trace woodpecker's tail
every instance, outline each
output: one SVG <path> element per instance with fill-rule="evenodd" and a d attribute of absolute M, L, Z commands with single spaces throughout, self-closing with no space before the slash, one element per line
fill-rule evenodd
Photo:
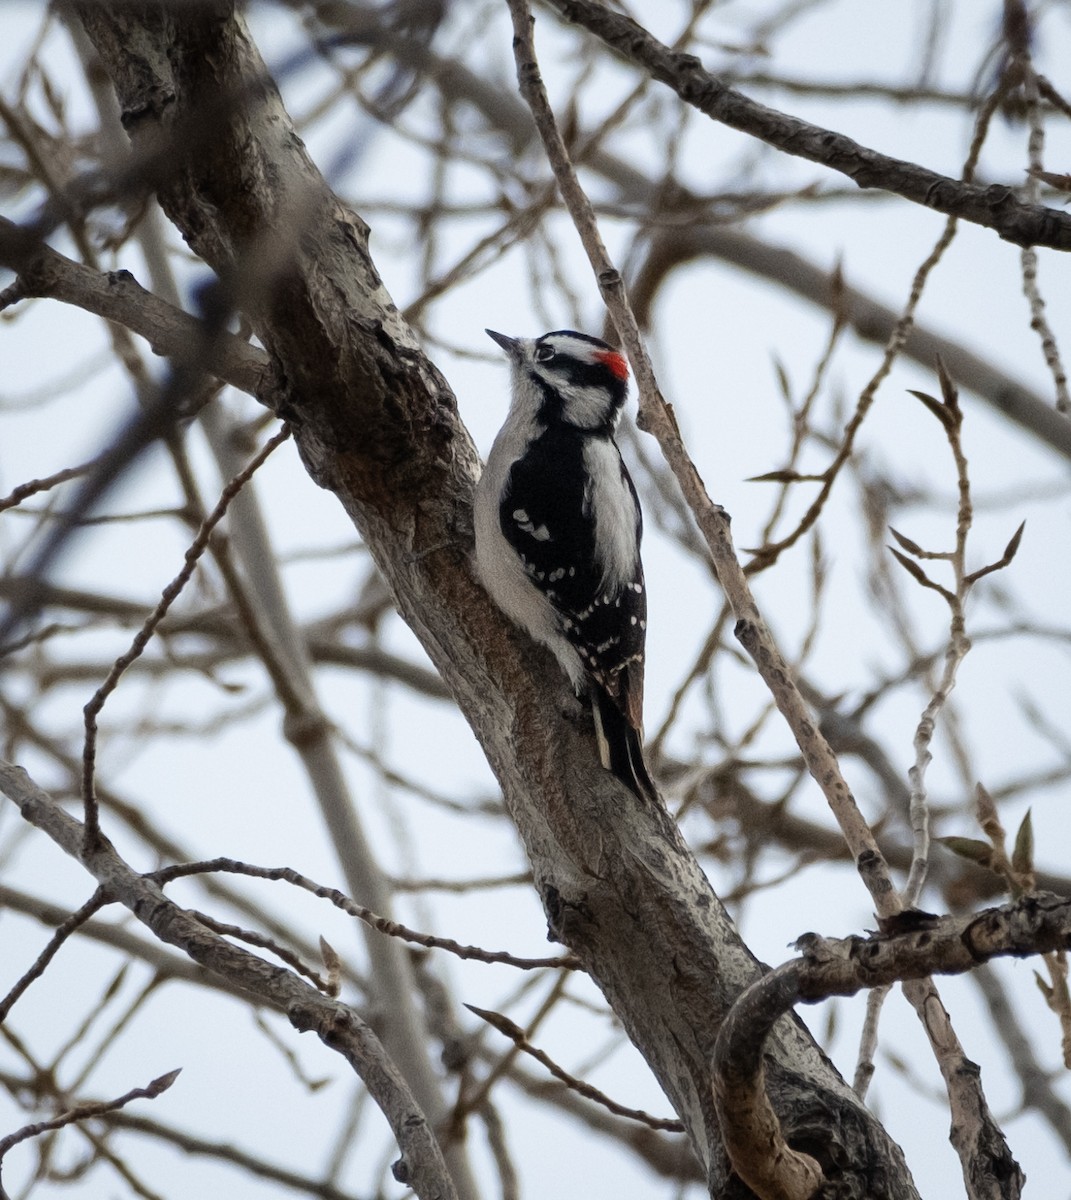
<path fill-rule="evenodd" d="M 642 731 L 633 726 L 615 700 L 599 685 L 592 689 L 592 709 L 602 766 L 610 771 L 640 798 L 658 802 L 659 796 L 644 759 Z"/>

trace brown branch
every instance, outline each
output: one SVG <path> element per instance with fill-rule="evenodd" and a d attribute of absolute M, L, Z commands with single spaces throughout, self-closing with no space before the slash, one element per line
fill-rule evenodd
<path fill-rule="evenodd" d="M 199 559 L 207 547 L 213 531 L 225 515 L 230 503 L 256 471 L 277 447 L 290 436 L 290 428 L 285 424 L 224 488 L 214 509 L 206 517 L 193 542 L 187 550 L 183 567 L 163 592 L 159 601 L 135 637 L 128 651 L 117 659 L 107 677 L 85 707 L 85 737 L 83 755 L 82 797 L 85 810 L 85 833 L 88 847 L 99 835 L 99 818 L 94 782 L 94 772 L 96 753 L 97 717 L 128 666 L 141 655 L 160 623 L 191 577 Z"/>
<path fill-rule="evenodd" d="M 1071 216 L 1043 206 L 1019 201 L 1011 187 L 996 185 L 984 187 L 963 183 L 913 163 L 883 155 L 846 137 L 754 102 L 706 71 L 695 56 L 671 50 L 634 21 L 594 0 L 549 0 L 564 20 L 583 26 L 635 66 L 671 88 L 684 101 L 715 120 L 785 152 L 847 175 L 861 188 L 878 188 L 952 217 L 993 229 L 1001 238 L 1021 246 L 1044 246 L 1071 251 Z"/>
<path fill-rule="evenodd" d="M 867 988 L 931 976 L 964 974 L 993 959 L 1001 957 L 1027 958 L 1071 947 L 1071 898 L 1037 891 L 1006 904 L 963 915 L 936 917 L 910 910 L 892 923 L 893 932 L 830 940 L 808 933 L 796 943 L 802 954 L 798 990 L 799 1000 L 812 1004 L 834 995 L 849 996 Z M 905 933 L 895 932 L 899 923 L 916 926 Z"/>
<path fill-rule="evenodd" d="M 727 514 L 711 501 L 682 440 L 672 409 L 662 397 L 621 277 L 605 250 L 591 204 L 577 179 L 543 87 L 532 38 L 532 20 L 525 0 L 508 0 L 514 24 L 514 50 L 521 93 L 529 105 L 563 197 L 591 263 L 599 288 L 632 364 L 640 394 L 639 426 L 655 435 L 708 544 L 717 575 L 737 618 L 736 635 L 750 654 L 801 749 L 811 775 L 822 790 L 850 846 L 858 870 L 871 895 L 880 918 L 899 914 L 903 905 L 876 842 L 840 770 L 839 763 L 814 720 L 757 607 L 732 544 Z M 1013 1196 L 1022 1177 L 987 1106 L 979 1081 L 964 1069 L 967 1061 L 931 982 L 911 983 L 905 990 L 924 1025 L 945 1079 L 953 1116 L 953 1133 L 966 1179 L 983 1174 L 1006 1181 Z M 797 1174 L 801 1164 L 780 1155 L 774 1159 L 787 1179 Z"/>
<path fill-rule="evenodd" d="M 88 472 L 95 463 L 91 460 L 78 466 L 63 469 L 43 478 L 30 480 L 16 487 L 6 497 L 0 498 L 0 512 L 18 506 L 26 499 L 43 491 L 49 490 L 62 483 L 81 476 Z"/>
<path fill-rule="evenodd" d="M 679 1120 L 655 1117 L 643 1111 L 621 1105 L 590 1084 L 571 1075 L 551 1059 L 547 1054 L 530 1043 L 523 1029 L 503 1014 L 466 1004 L 465 1007 L 514 1042 L 519 1049 L 537 1060 L 556 1078 L 572 1090 L 602 1106 L 612 1113 L 639 1122 L 654 1130 L 679 1133 L 685 1129 Z"/>
<path fill-rule="evenodd" d="M 403 1156 L 394 1167 L 395 1177 L 408 1183 L 422 1200 L 455 1200 L 457 1195 L 434 1136 L 409 1087 L 374 1034 L 350 1007 L 321 995 L 294 974 L 269 963 L 207 930 L 195 917 L 169 900 L 157 883 L 134 872 L 105 838 L 88 846 L 83 826 L 59 807 L 22 769 L 0 760 L 0 789 L 19 806 L 25 820 L 44 832 L 85 867 L 105 889 L 145 924 L 158 939 L 180 948 L 201 965 L 217 973 L 260 1002 L 284 1011 L 298 1031 L 315 1031 L 324 1043 L 347 1059 L 389 1121 Z"/>
<path fill-rule="evenodd" d="M 936 917 L 912 913 L 914 926 L 909 932 L 834 939 L 807 934 L 796 943 L 803 955 L 772 971 L 743 991 L 720 1029 L 714 1056 L 714 1091 L 734 1167 L 760 1196 L 810 1197 L 819 1185 L 812 1160 L 793 1151 L 784 1142 L 776 1116 L 766 1094 L 763 1062 L 765 1041 L 778 1018 L 798 1003 L 816 1003 L 835 995 L 846 996 L 904 981 L 927 981 L 933 975 L 969 973 L 992 958 L 1042 955 L 1066 949 L 1071 943 L 1071 900 L 1046 893 L 1036 893 L 1004 906 L 962 916 Z"/>
<path fill-rule="evenodd" d="M 776 561 L 780 553 L 794 544 L 818 519 L 842 470 L 853 454 L 856 437 L 877 396 L 879 389 L 891 372 L 915 323 L 915 316 L 929 278 L 944 256 L 958 231 L 958 217 L 950 216 L 933 248 L 915 272 L 907 301 L 888 338 L 879 364 L 860 393 L 854 411 L 844 427 L 833 459 L 822 474 L 820 489 L 793 530 L 776 543 L 763 545 L 747 568 L 750 573 L 768 568 Z M 974 132 L 961 174 L 964 184 L 971 182 L 992 120 L 1007 85 L 1003 82 L 986 100 L 976 118 Z M 932 586 L 920 569 L 915 576 L 927 586 Z M 915 574 L 915 567 L 897 554 L 897 558 Z M 835 295 L 844 289 L 836 285 Z"/>
<path fill-rule="evenodd" d="M 190 913 L 204 926 L 222 937 L 230 937 L 261 949 L 268 950 L 290 966 L 294 971 L 308 979 L 318 990 L 331 997 L 337 997 L 339 990 L 334 966 L 337 962 L 337 956 L 332 959 L 333 969 L 329 971 L 327 977 L 322 976 L 304 962 L 300 956 L 270 937 L 253 930 L 249 930 L 235 924 L 221 921 L 199 910 L 189 909 Z"/>
<path fill-rule="evenodd" d="M 585 160 L 585 167 L 613 185 L 618 206 L 658 214 L 667 223 L 651 230 L 650 260 L 661 260 L 660 273 L 695 258 L 708 255 L 735 266 L 830 311 L 842 311 L 855 334 L 865 341 L 886 344 L 901 315 L 860 289 L 847 285 L 837 303 L 830 271 L 787 248 L 772 245 L 736 228 L 728 228 L 712 219 L 702 198 L 675 184 L 676 202 L 668 206 L 663 182 L 649 178 L 633 164 L 600 149 Z M 982 400 L 1066 456 L 1071 458 L 1071 424 L 1033 391 L 989 361 L 920 324 L 910 332 L 902 352 L 929 371 L 939 356 L 951 374 Z M 454 59 L 438 56 L 418 41 L 366 23 L 360 29 L 395 58 L 420 74 L 447 100 L 463 99 L 480 113 L 488 125 L 503 132 L 516 158 L 533 137 L 528 109 Z M 330 23 L 338 14 L 321 11 L 321 18 Z M 641 326 L 647 324 L 637 302 Z"/>
<path fill-rule="evenodd" d="M 178 982 L 214 990 L 226 995 L 248 1000 L 247 992 L 222 977 L 211 975 L 189 959 L 167 951 L 157 941 L 144 938 L 124 927 L 110 922 L 89 920 L 77 929 L 78 936 L 110 949 L 127 958 L 146 964 L 159 979 Z M 49 901 L 0 885 L 0 909 L 28 916 L 47 926 L 59 927 L 70 914 L 65 909 Z"/>
<path fill-rule="evenodd" d="M 353 1195 L 331 1184 L 268 1162 L 263 1155 L 249 1153 L 228 1142 L 211 1140 L 147 1117 L 124 1111 L 112 1111 L 101 1115 L 99 1119 L 107 1128 L 132 1132 L 157 1141 L 189 1155 L 199 1155 L 226 1163 L 255 1177 L 280 1184 L 287 1188 L 324 1200 L 358 1200 Z M 0 1070 L 0 1084 L 10 1092 L 29 1097 L 37 1104 L 56 1097 L 55 1081 L 45 1072 L 29 1072 L 24 1076 Z"/>
<path fill-rule="evenodd" d="M 811 1156 L 795 1151 L 787 1143 L 767 1092 L 763 1050 L 773 1024 L 799 1000 L 797 973 L 789 965 L 760 979 L 743 992 L 731 1009 L 718 1034 L 713 1061 L 713 1094 L 733 1169 L 762 1200 L 811 1200 L 825 1181 L 820 1166 Z"/>
<path fill-rule="evenodd" d="M 972 973 L 971 979 L 982 994 L 995 1030 L 1004 1045 L 1012 1069 L 1021 1086 L 1021 1109 L 1034 1111 L 1044 1119 L 1065 1148 L 1065 1153 L 1071 1154 L 1071 1108 L 1058 1093 L 1060 1076 L 1049 1071 L 1039 1062 L 1032 1043 L 1007 995 L 1004 984 L 995 971 L 987 966 Z"/>
<path fill-rule="evenodd" d="M 263 228 L 278 228 L 297 205 L 311 232 L 294 243 L 287 271 L 249 299 L 250 322 L 280 368 L 304 462 L 315 480 L 336 493 L 357 524 L 396 600 L 481 739 L 527 849 L 554 935 L 579 952 L 685 1121 L 712 1188 L 728 1182 L 709 1090 L 708 1041 L 734 993 L 757 969 L 678 832 L 664 814 L 632 805 L 599 767 L 588 727 L 562 718 L 564 687 L 546 671 L 548 660 L 507 625 L 465 567 L 471 542 L 471 491 L 479 465 L 448 388 L 394 308 L 367 250 L 367 227 L 333 197 L 309 162 L 271 86 L 258 95 L 258 106 L 219 127 L 199 166 L 161 194 L 165 209 L 191 245 L 219 273 L 241 268 L 243 246 Z M 194 103 L 195 90 L 218 86 L 217 75 L 262 69 L 244 27 L 219 9 L 174 9 L 165 40 L 137 9 L 78 5 L 115 80 L 127 126 L 136 140 L 156 138 L 175 111 Z M 787 1097 L 825 1097 L 830 1148 L 859 1175 L 879 1165 L 898 1197 L 916 1194 L 888 1133 L 857 1102 L 802 1029 L 773 1054 L 769 1073 Z M 134 34 L 152 50 L 151 60 L 127 53 Z"/>
<path fill-rule="evenodd" d="M 268 400 L 272 390 L 272 377 L 266 353 L 224 330 L 204 340 L 202 322 L 141 287 L 127 270 L 102 273 L 75 261 L 50 248 L 34 234 L 0 216 L 0 264 L 18 273 L 19 299 L 40 297 L 59 300 L 118 324 L 145 338 L 155 354 L 181 359 L 188 355 L 191 345 L 204 347 L 204 356 L 199 365 L 219 379 L 244 392 Z"/>
<path fill-rule="evenodd" d="M 382 933 L 430 949 L 443 949 L 462 959 L 510 965 L 524 970 L 547 969 L 576 969 L 579 964 L 573 956 L 522 958 L 503 951 L 493 951 L 413 930 L 391 919 L 386 918 L 355 902 L 337 889 L 321 885 L 290 868 L 265 868 L 226 858 L 218 858 L 202 862 L 176 865 L 153 873 L 152 878 L 162 885 L 175 879 L 211 873 L 227 873 L 275 881 L 285 881 L 331 903 L 336 907 Z"/>
<path fill-rule="evenodd" d="M 892 336 L 902 315 L 862 290 L 847 283 L 839 290 L 833 273 L 791 249 L 769 244 L 741 230 L 698 221 L 654 232 L 638 283 L 644 296 L 653 299 L 658 282 L 675 268 L 706 256 L 733 265 L 827 311 L 842 312 L 849 327 L 862 340 L 884 346 Z M 1071 457 L 1071 423 L 1035 392 L 992 363 L 923 324 L 915 324 L 908 333 L 900 352 L 929 371 L 939 357 L 962 387 L 1066 457 Z"/>
<path fill-rule="evenodd" d="M 10 1149 L 21 1142 L 44 1133 L 60 1129 L 73 1123 L 114 1112 L 136 1099 L 154 1099 L 173 1085 L 182 1068 L 178 1068 L 156 1078 L 144 1087 L 132 1089 L 115 1100 L 80 1105 L 52 1119 L 26 1126 L 0 1140 L 0 1162 Z"/>
<path fill-rule="evenodd" d="M 683 443 L 673 410 L 663 397 L 620 275 L 604 247 L 591 204 L 579 183 L 550 106 L 537 64 L 528 8 L 524 0 L 509 0 L 514 26 L 514 50 L 521 93 L 530 107 L 563 197 L 587 253 L 601 293 L 628 354 L 639 391 L 639 426 L 654 435 L 682 490 L 709 548 L 716 574 L 737 619 L 735 634 L 752 658 L 791 729 L 811 773 L 825 795 L 847 839 L 860 872 L 881 916 L 893 915 L 900 907 L 886 864 L 827 743 L 803 699 L 789 669 L 760 614 L 733 545 L 727 512 L 713 503 Z"/>
<path fill-rule="evenodd" d="M 409 689 L 439 701 L 453 698 L 438 674 L 419 663 L 392 653 L 375 644 L 353 645 L 340 641 L 339 625 L 359 625 L 349 609 L 336 616 L 320 619 L 300 629 L 312 662 L 349 668 L 399 682 Z M 217 641 L 218 648 L 185 654 L 173 649 L 165 660 L 140 658 L 130 666 L 153 675 L 176 669 L 205 673 L 254 653 L 248 629 L 231 610 L 215 607 L 177 614 L 169 613 L 158 632 L 172 635 L 190 634 Z M 0 577 L 0 599 L 18 604 L 31 593 L 39 610 L 61 609 L 110 619 L 123 626 L 142 624 L 149 602 L 67 588 L 50 581 L 38 581 L 19 575 Z M 109 671 L 113 663 L 93 660 L 33 664 L 34 677 L 43 688 L 57 683 L 96 680 Z"/>
<path fill-rule="evenodd" d="M 182 843 L 162 833 L 146 816 L 143 806 L 129 802 L 108 787 L 99 788 L 99 800 L 128 832 L 151 850 L 157 861 L 183 862 L 193 857 Z M 60 770 L 63 791 L 78 791 L 82 771 L 81 760 L 26 719 L 26 715 L 13 707 L 0 694 L 0 717 L 18 738 L 32 746 Z M 237 890 L 212 875 L 201 880 L 205 892 L 233 910 L 248 915 L 258 927 L 295 946 L 308 959 L 316 958 L 317 950 L 314 943 L 309 943 L 289 924 L 285 924 Z M 83 930 L 87 935 L 148 962 L 159 973 L 176 973 L 174 956 L 162 955 L 158 948 L 128 935 L 127 931 L 119 927 L 91 921 Z M 0 886 L 0 904 L 34 916 L 45 924 L 59 925 L 69 914 L 47 901 Z M 178 977 L 200 983 L 206 982 L 206 976 L 180 961 Z M 346 973 L 354 986 L 367 991 L 369 981 L 351 968 Z"/>
<path fill-rule="evenodd" d="M 1056 411 L 1065 417 L 1071 417 L 1071 394 L 1068 387 L 1068 378 L 1054 330 L 1046 314 L 1046 306 L 1038 281 L 1038 256 L 1034 247 L 1024 247 L 1020 253 L 1023 290 L 1030 308 L 1031 326 L 1038 334 L 1044 358 L 1053 380 Z M 1021 75 L 1027 122 L 1029 127 L 1027 179 L 1021 191 L 1028 202 L 1036 203 L 1040 192 L 1038 176 L 1043 173 L 1044 127 L 1040 110 L 1040 82 L 1031 59 L 1028 36 L 1016 49 L 1014 68 Z M 1029 17 L 1021 0 L 1015 0 L 1015 6 L 1029 25 Z"/>
<path fill-rule="evenodd" d="M 34 980 L 40 977 L 66 940 L 86 923 L 98 911 L 108 903 L 109 899 L 104 891 L 98 888 L 86 903 L 59 923 L 48 944 L 31 967 L 20 978 L 0 1002 L 0 1023 L 4 1022 L 13 1006 Z"/>

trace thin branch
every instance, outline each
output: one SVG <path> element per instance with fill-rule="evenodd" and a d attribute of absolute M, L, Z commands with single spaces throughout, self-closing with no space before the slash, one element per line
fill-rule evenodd
<path fill-rule="evenodd" d="M 223 518 L 230 503 L 249 479 L 277 447 L 290 436 L 290 427 L 286 423 L 224 488 L 214 509 L 205 519 L 194 540 L 186 551 L 184 566 L 163 592 L 160 600 L 135 637 L 128 651 L 117 659 L 108 675 L 85 707 L 85 739 L 83 751 L 82 797 L 85 810 L 85 831 L 88 849 L 99 835 L 99 816 L 94 780 L 97 734 L 97 719 L 107 699 L 115 689 L 128 666 L 140 656 L 173 603 L 187 584 L 208 544 L 213 531 Z"/>
<path fill-rule="evenodd" d="M 667 264 L 661 273 L 703 255 L 719 259 L 827 310 L 834 310 L 829 270 L 789 249 L 767 243 L 747 232 L 719 225 L 704 198 L 674 183 L 672 203 L 662 180 L 649 178 L 631 161 L 600 151 L 586 160 L 586 168 L 612 185 L 619 209 L 661 215 L 674 227 L 654 227 L 650 253 Z M 960 344 L 917 324 L 902 351 L 928 371 L 939 355 L 963 387 L 1067 457 L 1071 457 L 1071 425 L 1033 390 Z M 416 39 L 402 37 L 371 19 L 352 36 L 374 41 L 396 59 L 421 74 L 429 86 L 456 101 L 465 101 L 506 139 L 509 155 L 519 159 L 532 138 L 533 129 L 527 107 L 456 59 L 438 55 Z M 849 285 L 844 289 L 843 308 L 851 328 L 861 340 L 885 345 L 900 315 L 873 296 Z M 642 305 L 636 305 L 642 328 L 648 325 Z M 321 18 L 330 22 L 332 16 L 322 9 Z"/>
<path fill-rule="evenodd" d="M 6 218 L 0 217 L 0 264 L 18 273 L 19 299 L 50 297 L 121 325 L 146 339 L 155 354 L 180 359 L 188 355 L 190 344 L 203 346 L 202 367 L 219 379 L 248 394 L 267 399 L 272 391 L 271 372 L 266 352 L 223 330 L 205 344 L 202 322 L 141 287 L 128 271 L 101 272 L 68 258 Z"/>
<path fill-rule="evenodd" d="M 73 1123 L 114 1112 L 136 1099 L 154 1099 L 173 1085 L 182 1068 L 178 1068 L 154 1079 L 144 1087 L 132 1089 L 117 1099 L 105 1102 L 89 1103 L 78 1106 L 53 1119 L 26 1126 L 0 1140 L 0 1162 L 10 1149 L 21 1142 L 46 1132 L 57 1130 Z"/>
<path fill-rule="evenodd" d="M 110 902 L 104 890 L 98 888 L 90 899 L 80 908 L 68 916 L 56 929 L 48 944 L 31 967 L 23 975 L 0 1002 L 0 1023 L 5 1021 L 13 1006 L 34 980 L 40 977 L 66 940 L 89 920 L 100 908 Z"/>
<path fill-rule="evenodd" d="M 169 900 L 156 882 L 135 872 L 104 838 L 88 844 L 82 824 L 62 810 L 22 769 L 0 760 L 0 789 L 18 805 L 25 820 L 51 837 L 65 852 L 78 859 L 100 884 L 163 941 L 178 946 L 199 964 L 217 973 L 263 1003 L 284 1011 L 296 1030 L 315 1032 L 327 1046 L 341 1054 L 359 1075 L 390 1124 L 403 1156 L 394 1166 L 395 1177 L 413 1188 L 420 1200 L 457 1200 L 457 1194 L 427 1119 L 413 1097 L 409 1087 L 376 1036 L 353 1009 L 318 993 L 293 973 L 265 961 L 209 931 L 195 917 Z"/>
<path fill-rule="evenodd" d="M 1043 1118 L 1065 1147 L 1065 1152 L 1071 1155 L 1071 1108 L 1060 1095 L 1056 1085 L 1059 1077 L 1051 1074 L 1039 1062 L 1030 1039 L 1010 1001 L 1000 975 L 990 967 L 983 967 L 971 974 L 972 981 L 982 994 L 996 1032 L 1004 1045 L 1012 1068 L 1021 1086 L 1021 1109 L 1035 1112 Z"/>
<path fill-rule="evenodd" d="M 104 1122 L 111 1128 L 133 1132 L 179 1150 L 188 1155 L 198 1155 L 224 1163 L 253 1177 L 265 1180 L 321 1200 L 359 1200 L 352 1192 L 344 1191 L 330 1183 L 269 1162 L 263 1154 L 244 1151 L 229 1141 L 208 1139 L 185 1130 L 174 1128 L 141 1116 L 123 1113 L 114 1113 L 103 1117 Z"/>
<path fill-rule="evenodd" d="M 880 362 L 860 393 L 855 408 L 843 431 L 834 457 L 820 477 L 822 486 L 795 528 L 776 543 L 763 545 L 748 566 L 748 573 L 764 570 L 772 565 L 783 551 L 793 545 L 818 519 L 841 471 L 853 453 L 856 437 L 877 396 L 879 389 L 891 372 L 915 325 L 915 316 L 930 276 L 941 261 L 957 233 L 958 219 L 955 215 L 949 217 L 933 248 L 915 272 L 908 298 L 887 339 Z M 961 174 L 964 183 L 972 180 L 994 115 L 1009 85 L 1003 81 L 981 107 L 975 122 L 974 131 Z M 895 551 L 897 558 L 922 584 L 940 591 L 939 586 L 930 582 L 920 568 Z M 835 295 L 843 291 L 842 287 L 833 290 Z"/>
<path fill-rule="evenodd" d="M 606 252 L 593 211 L 572 167 L 541 80 L 532 37 L 532 20 L 525 0 L 508 0 L 514 27 L 514 51 L 521 94 L 529 105 L 563 197 L 587 253 L 603 297 L 632 364 L 640 395 L 640 427 L 655 434 L 707 541 L 719 580 L 737 617 L 736 636 L 750 654 L 799 745 L 811 775 L 823 791 L 851 849 L 854 860 L 881 919 L 901 912 L 903 904 L 875 839 L 842 774 L 836 758 L 809 711 L 757 607 L 733 547 L 727 514 L 712 503 L 685 447 L 671 408 L 662 397 L 621 277 Z M 911 984 L 905 991 L 926 1029 L 948 1089 L 957 1143 L 965 1178 L 995 1173 L 1010 1185 L 1021 1175 L 988 1108 L 977 1077 L 961 1068 L 967 1060 L 931 982 Z M 793 1175 L 799 1165 L 785 1159 L 784 1170 Z M 956 1123 L 967 1112 L 973 1120 Z"/>
<path fill-rule="evenodd" d="M 270 937 L 234 924 L 220 921 L 200 911 L 191 909 L 190 913 L 207 928 L 223 937 L 231 937 L 262 949 L 269 950 L 305 978 L 326 995 L 334 997 L 338 995 L 337 981 L 333 982 L 328 978 L 323 977 L 305 963 L 300 956 Z"/>
<path fill-rule="evenodd" d="M 757 1163 L 758 1175 L 745 1179 L 760 1196 L 811 1196 L 816 1188 L 805 1162 L 785 1145 L 764 1087 L 763 1045 L 776 1020 L 798 1003 L 815 1003 L 834 995 L 848 995 L 909 980 L 927 982 L 933 974 L 966 974 L 992 958 L 1043 955 L 1065 949 L 1071 942 L 1071 900 L 1037 892 L 1005 906 L 958 917 L 917 917 L 890 925 L 915 924 L 908 932 L 835 939 L 806 934 L 797 944 L 803 957 L 789 961 L 748 987 L 734 1005 L 719 1031 L 714 1058 L 715 1098 L 734 1165 Z M 1016 1195 L 1022 1176 L 1012 1160 L 1013 1172 L 980 1194 Z"/>
<path fill-rule="evenodd" d="M 700 476 L 686 450 L 671 407 L 663 398 L 620 275 L 604 247 L 592 207 L 576 176 L 543 87 L 532 38 L 531 19 L 525 0 L 509 0 L 514 27 L 514 50 L 521 94 L 530 106 L 550 164 L 595 273 L 599 288 L 632 364 L 639 392 L 640 411 L 638 425 L 655 436 L 693 512 L 711 553 L 716 573 L 737 619 L 736 635 L 753 660 L 796 738 L 813 778 L 819 784 L 844 832 L 860 872 L 879 912 L 883 917 L 899 911 L 899 900 L 886 864 L 827 743 L 802 698 L 788 668 L 760 614 L 733 546 L 727 513 L 710 500 Z"/>
<path fill-rule="evenodd" d="M 993 229 L 1001 238 L 1022 246 L 1036 245 L 1071 251 L 1071 216 L 1044 206 L 1019 202 L 1012 188 L 1000 185 L 982 187 L 957 181 L 913 163 L 883 155 L 846 137 L 759 104 L 731 88 L 703 68 L 695 56 L 671 50 L 633 20 L 594 0 L 550 0 L 550 4 L 565 20 L 583 26 L 635 66 L 669 87 L 684 101 L 713 119 L 785 152 L 847 175 L 861 188 L 878 188 L 950 216 Z"/>
<path fill-rule="evenodd" d="M 1060 414 L 1071 417 L 1071 393 L 1068 388 L 1068 380 L 1055 334 L 1045 312 L 1046 307 L 1038 281 L 1038 256 L 1034 247 L 1023 247 L 1020 255 L 1023 291 L 1028 301 L 1031 317 L 1031 327 L 1038 333 L 1045 362 L 1052 376 L 1057 410 Z M 1027 178 L 1021 192 L 1029 203 L 1037 203 L 1040 191 L 1038 176 L 1043 173 L 1044 155 L 1044 125 L 1041 110 L 1039 80 L 1032 63 L 1028 38 L 1023 38 L 1013 62 L 1022 79 L 1027 123 L 1029 128 Z M 1015 0 L 1016 7 L 1022 11 L 1026 29 L 1030 23 L 1021 0 Z"/>
<path fill-rule="evenodd" d="M 581 1095 L 601 1105 L 616 1115 L 640 1122 L 650 1128 L 662 1131 L 680 1133 L 685 1129 L 679 1120 L 654 1117 L 644 1111 L 622 1106 L 591 1085 L 573 1076 L 555 1063 L 551 1058 L 528 1041 L 524 1030 L 503 1014 L 466 1004 L 465 1007 L 512 1040 L 517 1047 L 537 1060 L 556 1078 Z"/>
<path fill-rule="evenodd" d="M 63 469 L 43 478 L 30 480 L 18 486 L 7 496 L 0 499 L 0 512 L 16 507 L 29 497 L 51 489 L 62 483 L 81 476 L 88 472 L 95 464 L 95 459 L 77 466 Z"/>
<path fill-rule="evenodd" d="M 152 878 L 162 885 L 177 879 L 218 872 L 289 883 L 331 903 L 336 907 L 382 933 L 426 948 L 445 950 L 462 959 L 510 965 L 525 970 L 552 968 L 576 969 L 580 964 L 573 955 L 539 958 L 522 958 L 503 951 L 491 951 L 413 930 L 395 921 L 381 916 L 358 904 L 337 889 L 323 886 L 290 868 L 265 868 L 226 858 L 218 858 L 202 862 L 176 865 L 153 873 Z"/>

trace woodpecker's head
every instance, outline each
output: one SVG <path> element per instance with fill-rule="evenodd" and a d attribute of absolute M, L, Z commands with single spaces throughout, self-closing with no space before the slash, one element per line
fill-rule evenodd
<path fill-rule="evenodd" d="M 515 405 L 532 405 L 537 411 L 532 414 L 545 423 L 561 421 L 581 429 L 613 431 L 627 393 L 628 365 L 623 355 L 599 339 L 573 331 L 552 331 L 536 339 L 512 338 L 488 329 L 488 334 L 506 351 L 512 366 Z"/>

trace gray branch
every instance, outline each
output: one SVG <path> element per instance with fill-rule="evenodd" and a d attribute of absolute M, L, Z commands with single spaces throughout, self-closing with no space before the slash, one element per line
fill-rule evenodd
<path fill-rule="evenodd" d="M 19 768 L 0 760 L 0 789 L 18 806 L 25 820 L 52 838 L 68 854 L 77 859 L 104 889 L 133 913 L 161 942 L 177 947 L 198 964 L 225 979 L 252 1000 L 284 1011 L 297 1030 L 316 1032 L 323 1042 L 348 1060 L 388 1120 L 403 1155 L 394 1173 L 425 1200 L 456 1200 L 456 1193 L 434 1134 L 405 1081 L 376 1036 L 351 1007 L 324 996 L 291 971 L 275 966 L 214 934 L 186 910 L 169 900 L 157 884 L 134 871 L 102 837 L 88 854 L 84 854 L 83 825 L 65 812 Z"/>
<path fill-rule="evenodd" d="M 563 19 L 583 26 L 635 66 L 672 89 L 681 99 L 711 118 L 776 148 L 846 175 L 860 187 L 880 189 L 929 208 L 994 230 L 1002 238 L 1020 246 L 1044 246 L 1071 251 L 1071 216 L 1054 209 L 1018 201 L 1013 188 L 1004 185 L 976 186 L 944 176 L 920 165 L 881 154 L 831 130 L 819 127 L 751 100 L 705 70 L 696 56 L 671 50 L 634 21 L 595 0 L 549 0 Z"/>

